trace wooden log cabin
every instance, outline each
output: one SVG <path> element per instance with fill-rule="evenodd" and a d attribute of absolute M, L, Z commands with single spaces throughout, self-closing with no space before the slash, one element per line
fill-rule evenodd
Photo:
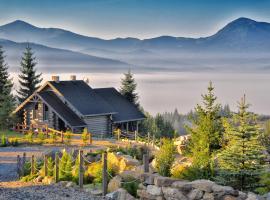
<path fill-rule="evenodd" d="M 47 82 L 31 95 L 31 96 L 18 106 L 14 112 L 19 117 L 20 123 L 26 126 L 30 126 L 32 125 L 40 127 L 44 126 L 44 125 L 57 130 L 64 131 L 68 129 L 75 133 L 80 132 L 85 128 L 96 137 L 105 137 L 111 135 L 114 128 L 121 128 L 128 131 L 135 131 L 138 127 L 138 123 L 145 118 L 144 114 L 134 105 L 127 100 L 114 88 L 91 88 L 84 80 L 76 80 L 76 76 L 71 76 L 71 80 L 65 81 L 60 81 L 59 76 L 53 76 L 51 81 Z"/>

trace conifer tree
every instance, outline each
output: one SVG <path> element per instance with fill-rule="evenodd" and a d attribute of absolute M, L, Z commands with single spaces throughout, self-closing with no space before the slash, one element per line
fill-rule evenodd
<path fill-rule="evenodd" d="M 4 56 L 4 50 L 3 52 L 1 45 L 0 48 L 0 129 L 7 129 L 11 122 L 11 113 L 14 108 L 14 98 L 12 94 L 12 89 L 13 85 L 12 81 L 9 77 L 8 68 L 7 64 L 5 63 Z"/>
<path fill-rule="evenodd" d="M 193 169 L 196 168 L 201 170 L 200 174 L 201 178 L 212 178 L 214 170 L 213 169 L 213 157 L 217 150 L 221 148 L 221 141 L 223 129 L 222 122 L 220 115 L 220 110 L 221 106 L 215 102 L 217 98 L 214 94 L 214 88 L 211 81 L 208 87 L 208 93 L 202 96 L 203 100 L 203 104 L 199 105 L 195 108 L 196 114 L 192 119 L 193 123 L 192 127 L 187 127 L 187 131 L 189 132 L 191 136 L 190 141 L 188 147 L 192 161 Z"/>
<path fill-rule="evenodd" d="M 238 189 L 243 190 L 253 190 L 259 185 L 257 185 L 264 166 L 264 156 L 263 151 L 264 149 L 260 142 L 259 138 L 261 134 L 260 129 L 256 121 L 256 116 L 252 113 L 248 112 L 249 104 L 247 104 L 244 96 L 238 104 L 239 112 L 235 114 L 232 121 L 225 120 L 224 125 L 225 129 L 225 133 L 224 137 L 227 144 L 218 157 L 219 169 L 219 173 L 216 180 L 222 184 L 230 185 Z"/>
<path fill-rule="evenodd" d="M 31 95 L 32 95 L 34 91 L 38 88 L 40 83 L 41 83 L 42 79 L 41 77 L 42 73 L 37 74 L 36 69 L 35 67 L 37 63 L 31 48 L 28 44 L 23 55 L 21 62 L 21 74 L 19 75 L 19 79 L 20 87 L 18 93 L 18 99 L 21 103 L 22 102 L 26 99 Z"/>
<path fill-rule="evenodd" d="M 120 92 L 126 99 L 132 103 L 137 106 L 139 106 L 138 98 L 138 94 L 136 92 L 137 83 L 136 83 L 134 78 L 133 75 L 129 69 L 128 73 L 125 73 L 123 79 L 121 79 L 121 83 Z"/>

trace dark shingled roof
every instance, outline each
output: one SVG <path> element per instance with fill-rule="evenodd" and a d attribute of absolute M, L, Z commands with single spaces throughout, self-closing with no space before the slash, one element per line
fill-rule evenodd
<path fill-rule="evenodd" d="M 113 114 L 113 121 L 116 122 L 122 122 L 136 120 L 140 120 L 145 118 L 144 114 L 141 112 L 139 110 L 135 105 L 130 102 L 124 97 L 114 88 L 96 88 L 98 89 L 94 89 L 94 91 L 109 103 L 117 113 L 115 114 Z"/>
<path fill-rule="evenodd" d="M 115 110 L 110 106 L 111 105 L 98 95 L 95 92 L 90 86 L 83 81 L 81 80 L 77 80 L 75 81 L 58 81 L 60 82 L 50 81 L 50 83 L 61 93 L 62 93 L 65 98 L 66 99 L 83 115 L 93 115 L 110 114 L 115 113 Z"/>
<path fill-rule="evenodd" d="M 50 106 L 57 112 L 60 116 L 62 118 L 69 123 L 70 126 L 86 126 L 86 125 L 78 116 L 53 93 L 55 92 L 49 91 L 44 91 L 46 92 L 41 92 L 37 94 Z"/>

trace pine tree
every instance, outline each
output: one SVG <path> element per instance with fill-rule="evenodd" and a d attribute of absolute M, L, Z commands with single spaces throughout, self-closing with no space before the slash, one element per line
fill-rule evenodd
<path fill-rule="evenodd" d="M 37 63 L 35 60 L 34 53 L 33 53 L 31 48 L 28 44 L 22 58 L 21 63 L 21 73 L 19 76 L 20 90 L 19 88 L 18 95 L 18 99 L 21 103 L 22 102 L 35 92 L 39 85 L 41 83 L 42 79 L 41 77 L 42 73 L 38 74 L 37 73 L 35 67 Z"/>
<path fill-rule="evenodd" d="M 244 96 L 238 104 L 239 112 L 235 114 L 232 121 L 224 121 L 225 133 L 224 137 L 227 143 L 225 148 L 221 152 L 218 156 L 219 169 L 219 173 L 216 180 L 222 184 L 230 185 L 238 189 L 243 190 L 254 190 L 257 186 L 258 182 L 264 166 L 264 158 L 263 151 L 264 149 L 260 142 L 259 138 L 261 134 L 260 129 L 256 121 L 256 116 L 252 113 L 248 112 L 249 104 L 247 104 Z"/>
<path fill-rule="evenodd" d="M 137 83 L 136 83 L 134 78 L 133 75 L 129 69 L 128 73 L 125 73 L 123 79 L 121 79 L 121 85 L 120 92 L 126 99 L 132 103 L 137 106 L 139 106 L 138 99 L 138 94 L 136 92 Z"/>
<path fill-rule="evenodd" d="M 4 56 L 4 50 L 3 52 L 1 45 L 0 48 L 0 129 L 6 129 L 11 123 L 11 113 L 14 108 L 14 98 L 12 94 L 12 89 L 13 85 L 12 81 L 9 77 L 8 68 L 7 64 L 5 63 Z"/>
<path fill-rule="evenodd" d="M 192 119 L 193 123 L 192 127 L 187 127 L 187 131 L 189 132 L 191 136 L 190 141 L 188 146 L 188 150 L 192 159 L 192 167 L 196 168 L 201 170 L 201 178 L 211 178 L 213 175 L 213 158 L 217 150 L 221 148 L 221 141 L 223 129 L 222 122 L 220 115 L 219 116 L 221 105 L 216 103 L 217 97 L 213 94 L 214 88 L 211 81 L 208 87 L 208 94 L 202 95 L 203 101 L 203 105 L 198 105 L 195 109 L 197 115 L 192 115 L 193 117 Z"/>

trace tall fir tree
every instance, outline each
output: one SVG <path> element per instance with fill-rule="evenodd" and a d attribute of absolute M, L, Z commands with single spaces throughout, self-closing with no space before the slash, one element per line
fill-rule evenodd
<path fill-rule="evenodd" d="M 12 94 L 12 89 L 13 85 L 12 81 L 9 77 L 8 68 L 7 64 L 5 63 L 4 56 L 4 50 L 3 52 L 1 45 L 0 48 L 0 129 L 6 129 L 11 123 L 11 113 L 14 108 L 14 98 Z"/>
<path fill-rule="evenodd" d="M 191 120 L 193 121 L 192 127 L 187 127 L 187 131 L 189 132 L 191 136 L 190 141 L 188 147 L 189 152 L 192 159 L 192 165 L 193 169 L 200 169 L 201 171 L 199 177 L 193 177 L 196 178 L 209 178 L 213 177 L 214 173 L 213 162 L 213 158 L 217 150 L 221 148 L 221 141 L 223 129 L 220 113 L 221 106 L 215 102 L 217 98 L 214 94 L 214 88 L 211 81 L 208 87 L 208 93 L 202 96 L 203 100 L 203 104 L 201 105 L 198 104 L 195 109 L 196 113 Z"/>
<path fill-rule="evenodd" d="M 32 95 L 35 90 L 38 89 L 40 82 L 41 84 L 42 79 L 41 77 L 42 73 L 37 74 L 35 67 L 37 63 L 35 60 L 34 54 L 31 48 L 28 44 L 23 55 L 21 62 L 21 74 L 19 75 L 19 79 L 20 87 L 18 93 L 18 99 L 21 103 L 22 102 L 26 99 L 31 95 Z"/>
<path fill-rule="evenodd" d="M 131 70 L 129 70 L 127 74 L 126 72 L 123 79 L 121 79 L 121 83 L 120 92 L 126 99 L 132 103 L 137 106 L 139 106 L 138 98 L 139 98 L 137 93 L 136 92 L 137 83 L 136 83 L 132 73 L 131 74 Z"/>
<path fill-rule="evenodd" d="M 261 144 L 259 139 L 262 133 L 259 131 L 261 130 L 256 121 L 256 116 L 252 113 L 248 112 L 249 104 L 247 104 L 244 96 L 238 104 L 239 112 L 233 116 L 232 121 L 224 120 L 225 133 L 224 137 L 226 145 L 219 155 L 218 154 L 219 173 L 216 179 L 219 183 L 232 186 L 235 188 L 242 190 L 254 190 L 258 185 L 259 179 L 264 167 L 264 156 L 263 152 L 264 148 Z"/>

